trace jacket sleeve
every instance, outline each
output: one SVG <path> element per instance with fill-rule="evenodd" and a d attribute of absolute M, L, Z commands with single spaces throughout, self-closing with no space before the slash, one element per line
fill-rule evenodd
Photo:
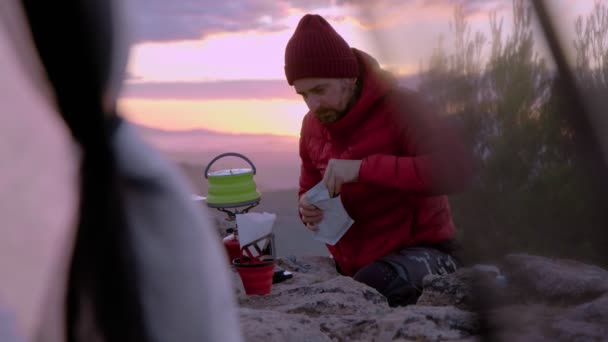
<path fill-rule="evenodd" d="M 300 137 L 299 151 L 301 162 L 300 174 L 299 179 L 299 189 L 298 198 L 322 180 L 322 176 L 318 169 L 314 166 L 311 160 L 304 142 L 304 138 Z"/>
<path fill-rule="evenodd" d="M 307 132 L 308 128 L 305 118 L 302 127 L 299 144 L 299 153 L 301 161 L 301 166 L 300 170 L 298 199 L 311 188 L 317 184 L 322 180 L 322 176 L 319 170 L 313 164 L 308 151 L 306 141 L 308 137 Z M 301 220 L 302 218 L 298 209 L 298 214 Z"/>
<path fill-rule="evenodd" d="M 361 164 L 358 181 L 383 187 L 397 189 L 413 194 L 424 195 L 438 195 L 454 193 L 465 190 L 470 184 L 472 177 L 472 155 L 452 125 L 448 125 L 447 119 L 438 117 L 416 96 L 412 92 L 407 92 L 398 100 L 394 118 L 399 129 L 400 142 L 403 146 L 404 156 L 388 155 L 371 155 L 363 159 Z"/>

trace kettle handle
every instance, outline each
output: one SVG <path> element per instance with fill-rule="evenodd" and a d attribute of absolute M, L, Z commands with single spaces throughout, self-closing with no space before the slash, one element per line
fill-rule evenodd
<path fill-rule="evenodd" d="M 209 170 L 213 163 L 222 158 L 225 157 L 231 156 L 238 157 L 248 162 L 252 168 L 254 176 L 256 173 L 256 168 L 254 164 L 245 156 L 241 154 L 233 152 L 227 152 L 229 153 L 224 153 L 217 156 L 209 162 L 205 170 L 204 175 L 206 179 L 208 178 L 208 174 Z"/>

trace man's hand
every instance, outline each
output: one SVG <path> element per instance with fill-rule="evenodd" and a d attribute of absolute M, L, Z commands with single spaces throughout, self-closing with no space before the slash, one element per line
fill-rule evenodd
<path fill-rule="evenodd" d="M 329 194 L 332 198 L 339 195 L 342 184 L 346 183 L 355 182 L 357 181 L 361 164 L 361 160 L 352 160 L 330 159 L 324 174 L 323 181 L 329 192 Z"/>
<path fill-rule="evenodd" d="M 308 203 L 308 201 L 305 195 L 301 195 L 299 202 L 299 211 L 302 216 L 302 221 L 306 224 L 307 228 L 316 233 L 319 230 L 317 225 L 320 223 L 323 217 L 323 213 L 322 210 L 315 206 Z"/>

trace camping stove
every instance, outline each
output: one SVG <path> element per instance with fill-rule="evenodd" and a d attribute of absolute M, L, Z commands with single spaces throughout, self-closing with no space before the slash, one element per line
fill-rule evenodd
<path fill-rule="evenodd" d="M 240 246 L 238 238 L 238 229 L 236 215 L 248 213 L 253 208 L 257 206 L 261 200 L 261 195 L 257 190 L 253 177 L 256 173 L 255 165 L 246 157 L 237 153 L 224 153 L 214 158 L 207 166 L 205 170 L 205 176 L 208 180 L 209 186 L 207 200 L 207 206 L 227 214 L 225 219 L 229 224 L 226 230 L 229 235 L 224 238 L 223 242 L 231 262 L 236 258 L 247 256 L 254 262 L 257 258 L 256 256 L 267 255 L 275 256 L 274 243 L 274 236 L 272 233 L 247 246 Z M 251 168 L 232 169 L 209 172 L 212 165 L 218 160 L 227 156 L 231 156 L 240 158 L 248 162 Z M 265 240 L 265 247 L 262 251 L 259 247 L 260 240 Z M 252 253 L 251 248 L 255 249 L 257 253 Z"/>

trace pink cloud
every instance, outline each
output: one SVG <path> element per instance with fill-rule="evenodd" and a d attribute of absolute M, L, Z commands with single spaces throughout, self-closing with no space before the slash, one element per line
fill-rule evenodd
<path fill-rule="evenodd" d="M 228 32 L 242 32 L 252 30 L 263 32 L 274 32 L 288 28 L 280 21 L 289 15 L 291 10 L 296 9 L 305 11 L 332 6 L 332 1 L 328 0 L 251 0 L 229 1 L 199 0 L 128 0 L 126 8 L 129 12 L 130 25 L 135 41 L 139 43 L 146 42 L 193 40 L 197 40 L 212 34 Z"/>
<path fill-rule="evenodd" d="M 282 18 L 288 14 L 289 5 L 282 1 L 277 2 L 273 0 L 240 1 L 186 0 L 128 0 L 127 7 L 131 21 L 130 27 L 136 42 L 195 40 L 201 39 L 210 34 L 226 32 L 238 32 L 250 30 L 258 30 L 264 32 L 270 32 L 285 29 L 283 25 L 276 23 L 276 19 Z M 262 20 L 264 17 L 271 20 Z"/>

